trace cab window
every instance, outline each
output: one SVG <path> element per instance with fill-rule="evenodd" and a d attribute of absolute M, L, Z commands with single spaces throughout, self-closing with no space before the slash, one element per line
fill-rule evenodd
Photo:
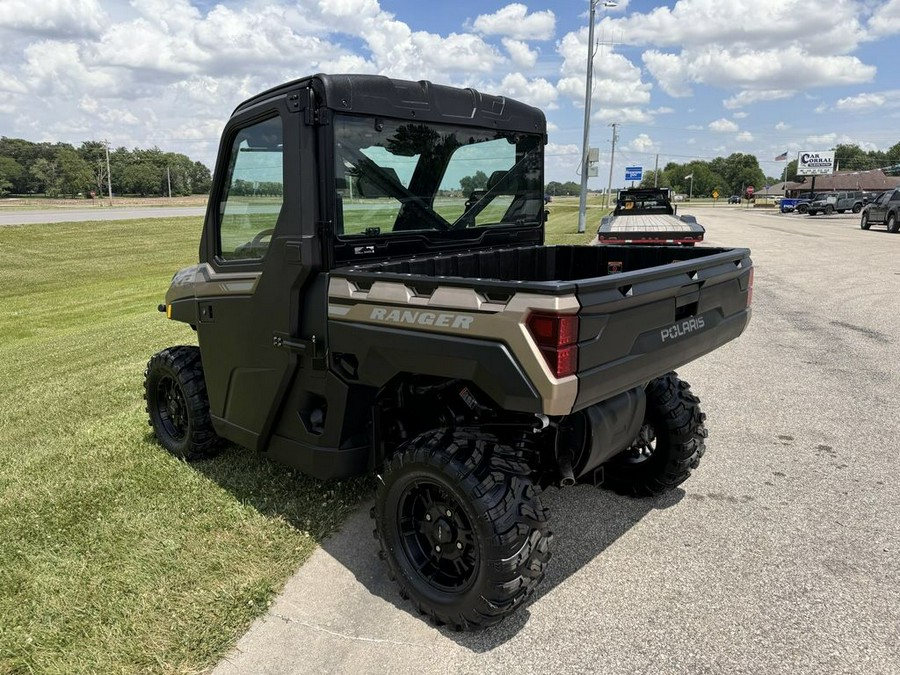
<path fill-rule="evenodd" d="M 232 143 L 225 189 L 219 203 L 219 257 L 225 261 L 258 259 L 264 257 L 283 205 L 284 172 L 283 167 L 283 125 L 280 117 L 274 117 L 254 124 L 238 131 Z"/>

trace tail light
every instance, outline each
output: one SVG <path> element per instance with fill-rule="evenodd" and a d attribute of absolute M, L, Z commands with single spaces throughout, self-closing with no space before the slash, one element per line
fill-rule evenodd
<path fill-rule="evenodd" d="M 579 321 L 577 315 L 569 314 L 554 314 L 532 313 L 527 319 L 527 326 L 551 371 L 558 378 L 574 375 L 577 370 L 577 345 Z"/>
<path fill-rule="evenodd" d="M 752 302 L 753 289 L 754 279 L 754 269 L 752 266 L 750 269 L 750 274 L 748 284 L 748 293 L 747 306 L 749 307 Z"/>

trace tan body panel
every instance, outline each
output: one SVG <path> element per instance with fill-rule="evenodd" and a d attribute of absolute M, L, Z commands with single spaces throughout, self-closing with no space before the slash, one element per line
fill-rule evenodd
<path fill-rule="evenodd" d="M 366 291 L 344 277 L 332 276 L 329 283 L 329 320 L 361 323 L 501 342 L 507 346 L 542 398 L 544 413 L 548 415 L 565 415 L 571 412 L 578 393 L 578 378 L 574 375 L 563 378 L 555 378 L 526 327 L 527 316 L 532 312 L 577 313 L 581 307 L 574 294 L 553 296 L 531 293 L 516 293 L 506 302 L 490 301 L 473 289 L 448 286 L 439 287 L 429 295 L 420 295 L 413 289 L 400 282 L 377 281 Z"/>

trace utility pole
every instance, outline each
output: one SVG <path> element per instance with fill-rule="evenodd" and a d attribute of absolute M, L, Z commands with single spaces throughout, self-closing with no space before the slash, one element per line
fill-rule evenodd
<path fill-rule="evenodd" d="M 111 182 L 110 164 L 109 155 L 109 144 L 108 140 L 105 140 L 106 159 L 107 169 L 108 196 L 109 200 L 109 205 L 112 206 L 113 204 Z"/>
<path fill-rule="evenodd" d="M 659 155 L 657 152 L 655 161 L 654 178 L 654 187 L 658 187 L 658 165 Z"/>
<path fill-rule="evenodd" d="M 171 184 L 170 169 L 168 165 L 167 166 L 167 176 L 168 192 L 168 196 L 171 200 L 172 195 L 171 186 Z"/>
<path fill-rule="evenodd" d="M 589 165 L 589 133 L 592 89 L 592 79 L 594 48 L 594 29 L 596 0 L 590 0 L 589 27 L 587 50 L 587 62 L 585 96 L 582 155 L 580 168 L 581 172 L 581 184 L 579 204 L 578 233 L 585 233 L 587 188 Z"/>
<path fill-rule="evenodd" d="M 613 131 L 612 138 L 612 144 L 609 175 L 606 199 L 606 206 L 609 208 L 611 191 L 611 185 L 613 176 L 615 156 L 615 149 L 618 136 L 617 131 L 617 123 L 614 122 L 608 125 L 612 127 Z"/>
<path fill-rule="evenodd" d="M 592 87 L 593 59 L 598 47 L 594 43 L 595 8 L 601 0 L 589 0 L 590 11 L 589 16 L 589 28 L 587 50 L 587 60 L 584 122 L 582 156 L 580 168 L 581 172 L 581 186 L 579 204 L 578 233 L 585 233 L 587 182 L 591 164 L 589 142 L 589 133 Z M 602 8 L 606 9 L 618 7 L 614 0 L 602 0 Z"/>

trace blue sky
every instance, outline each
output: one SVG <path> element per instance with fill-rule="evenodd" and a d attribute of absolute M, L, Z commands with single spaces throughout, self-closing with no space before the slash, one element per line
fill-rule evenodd
<path fill-rule="evenodd" d="M 0 0 L 0 134 L 37 141 L 108 139 L 113 146 L 156 146 L 212 164 L 221 127 L 236 104 L 261 89 L 314 72 L 364 72 L 468 86 L 521 99 L 545 109 L 549 123 L 548 180 L 578 180 L 586 62 L 588 0 L 510 2 L 407 2 L 399 0 L 193 0 Z M 619 124 L 614 184 L 622 184 L 625 165 L 682 162 L 743 152 L 757 155 L 766 174 L 779 176 L 784 164 L 772 161 L 783 151 L 826 150 L 838 143 L 855 143 L 866 149 L 885 149 L 900 141 L 900 77 L 894 61 L 900 53 L 900 0 L 836 0 L 827 4 L 800 0 L 680 0 L 668 4 L 623 0 L 614 8 L 598 8 L 596 39 L 603 41 L 595 60 L 591 145 L 601 148 L 600 178 L 590 179 L 591 188 L 606 187 L 612 122 Z"/>

